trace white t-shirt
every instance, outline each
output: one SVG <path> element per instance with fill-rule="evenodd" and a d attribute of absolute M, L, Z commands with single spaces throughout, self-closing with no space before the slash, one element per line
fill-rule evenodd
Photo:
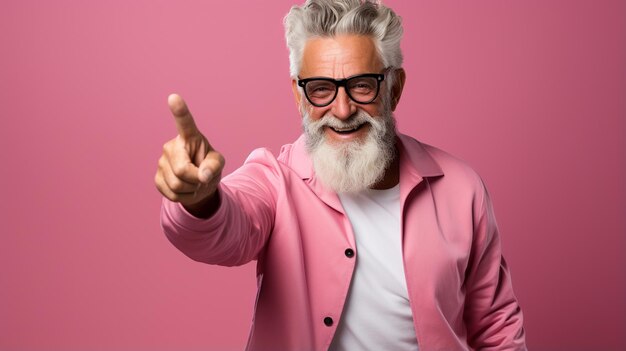
<path fill-rule="evenodd" d="M 331 351 L 352 350 L 418 350 L 404 271 L 401 240 L 400 215 L 400 200 L 399 185 L 393 188 L 385 190 L 368 190 L 355 194 L 339 194 L 340 199 L 353 228 L 357 247 L 355 251 L 356 265 L 347 301 L 336 333 L 330 348 Z"/>

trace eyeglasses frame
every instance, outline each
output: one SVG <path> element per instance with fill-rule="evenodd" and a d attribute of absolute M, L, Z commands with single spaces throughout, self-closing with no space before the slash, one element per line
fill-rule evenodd
<path fill-rule="evenodd" d="M 384 81 L 385 73 L 366 73 L 364 74 L 360 74 L 341 79 L 337 79 L 326 77 L 313 77 L 302 79 L 298 79 L 297 84 L 304 89 L 303 91 L 309 103 L 316 107 L 325 107 L 331 104 L 335 100 L 339 90 L 339 87 L 344 87 L 344 89 L 349 98 L 356 103 L 361 104 L 370 104 L 374 102 L 379 95 L 381 82 Z M 366 102 L 360 102 L 354 99 L 347 88 L 347 82 L 356 78 L 376 78 L 377 84 L 376 92 L 373 98 Z M 324 104 L 317 104 L 312 101 L 308 95 L 305 87 L 308 82 L 313 81 L 321 81 L 333 82 L 335 86 L 335 93 L 328 103 Z"/>

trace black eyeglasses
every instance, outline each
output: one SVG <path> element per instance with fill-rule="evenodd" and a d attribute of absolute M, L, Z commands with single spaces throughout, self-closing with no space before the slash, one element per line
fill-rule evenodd
<path fill-rule="evenodd" d="M 360 104 L 370 104 L 377 98 L 380 88 L 380 83 L 384 80 L 385 74 L 368 73 L 349 77 L 344 79 L 336 79 L 325 77 L 316 77 L 297 80 L 298 86 L 302 87 L 308 101 L 314 106 L 319 107 L 323 107 L 327 106 L 333 102 L 337 95 L 339 87 L 343 87 L 350 99 Z"/>

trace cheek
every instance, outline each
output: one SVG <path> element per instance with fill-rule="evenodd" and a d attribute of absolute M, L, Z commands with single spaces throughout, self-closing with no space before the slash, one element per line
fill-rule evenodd
<path fill-rule="evenodd" d="M 303 117 L 305 112 L 306 113 L 307 113 L 310 120 L 312 121 L 316 121 L 320 119 L 328 112 L 329 108 L 330 107 L 318 108 L 313 106 L 303 99 L 300 103 L 300 111 Z"/>
<path fill-rule="evenodd" d="M 367 105 L 362 105 L 362 109 L 370 115 L 370 116 L 377 117 L 381 116 L 381 114 L 382 108 L 376 104 L 371 104 Z"/>
<path fill-rule="evenodd" d="M 329 110 L 329 108 L 322 108 L 310 107 L 309 112 L 309 113 L 311 120 L 316 121 L 322 118 Z"/>

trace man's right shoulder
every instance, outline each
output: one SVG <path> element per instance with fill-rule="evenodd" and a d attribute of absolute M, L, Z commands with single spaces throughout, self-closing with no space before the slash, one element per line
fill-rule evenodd
<path fill-rule="evenodd" d="M 229 180 L 236 175 L 248 174 L 255 171 L 264 170 L 263 173 L 268 172 L 278 174 L 282 174 L 293 171 L 305 180 L 310 177 L 312 170 L 312 164 L 306 151 L 304 136 L 301 136 L 292 143 L 283 145 L 277 157 L 270 149 L 263 147 L 255 149 L 248 155 L 243 164 L 232 173 L 225 177 L 225 180 Z"/>

